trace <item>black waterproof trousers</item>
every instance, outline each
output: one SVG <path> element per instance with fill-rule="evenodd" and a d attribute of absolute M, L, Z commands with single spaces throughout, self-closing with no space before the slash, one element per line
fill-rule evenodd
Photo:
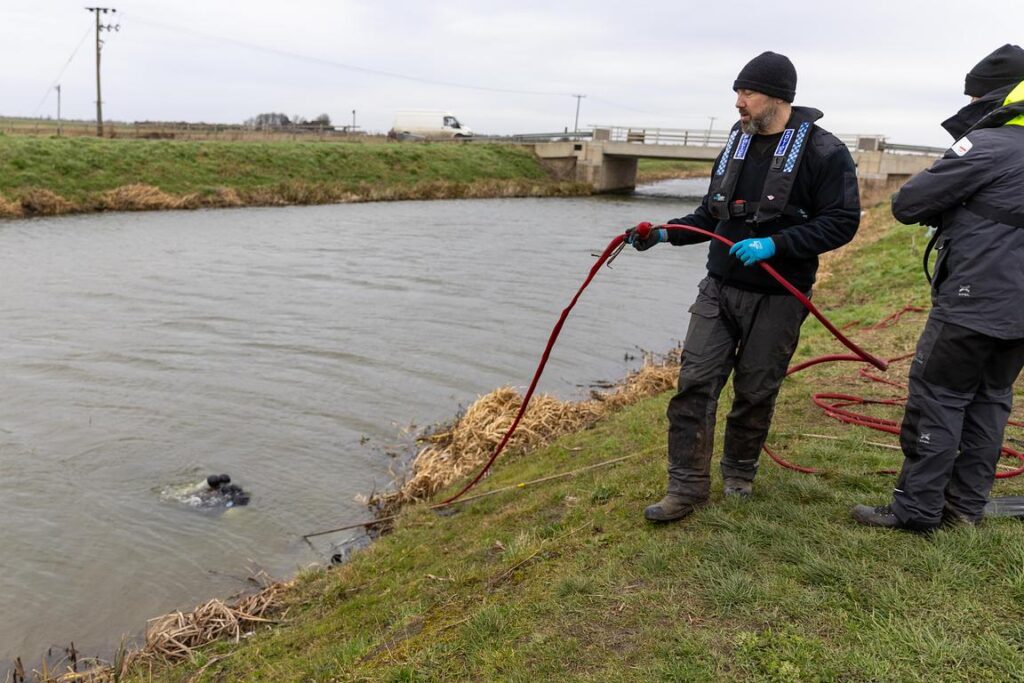
<path fill-rule="evenodd" d="M 944 506 L 971 520 L 980 520 L 994 480 L 1005 428 L 1012 407 L 1013 385 L 1024 364 L 1024 339 L 1006 340 L 991 337 L 960 326 L 938 320 L 930 316 L 919 340 L 909 374 L 909 394 L 900 436 L 905 459 L 894 492 L 892 510 L 901 523 L 912 529 L 925 530 L 938 527 Z"/>
<path fill-rule="evenodd" d="M 723 478 L 735 478 L 751 481 L 755 476 L 760 452 L 767 436 L 778 392 L 790 360 L 798 343 L 800 327 L 808 311 L 790 294 L 762 294 L 731 287 L 709 277 L 701 282 L 697 299 L 690 309 L 691 317 L 685 340 L 677 393 L 670 401 L 667 412 L 669 420 L 668 447 L 668 493 L 680 496 L 690 503 L 702 503 L 710 497 L 710 463 L 713 451 L 716 415 L 719 395 L 731 373 L 735 372 L 733 383 L 735 397 L 727 421 L 721 466 Z"/>

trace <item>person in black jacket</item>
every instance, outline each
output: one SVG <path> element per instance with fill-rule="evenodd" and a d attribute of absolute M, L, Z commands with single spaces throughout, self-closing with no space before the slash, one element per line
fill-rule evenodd
<path fill-rule="evenodd" d="M 668 405 L 668 494 L 643 512 L 648 520 L 662 522 L 683 518 L 710 498 L 710 470 L 718 396 L 732 373 L 735 396 L 727 421 L 721 466 L 725 495 L 748 497 L 771 421 L 777 393 L 797 344 L 806 309 L 755 263 L 766 260 L 797 288 L 809 295 L 815 280 L 819 254 L 838 248 L 852 239 L 860 223 L 860 203 L 854 163 L 846 146 L 815 123 L 823 114 L 815 109 L 793 106 L 797 76 L 791 61 L 782 55 L 766 51 L 744 66 L 733 85 L 740 116 L 715 164 L 709 190 L 696 212 L 668 223 L 691 225 L 712 231 L 736 243 L 732 248 L 712 240 L 708 260 L 708 276 L 700 283 L 685 339 L 677 393 Z M 627 241 L 640 251 L 666 241 L 678 246 L 707 241 L 705 237 L 643 223 L 627 231 Z"/>
<path fill-rule="evenodd" d="M 937 257 L 932 285 L 933 306 L 919 341 L 909 374 L 909 394 L 899 437 L 905 458 L 890 505 L 875 507 L 860 504 L 851 511 L 857 521 L 864 524 L 929 532 L 944 522 L 979 522 L 995 477 L 1005 427 L 1012 407 L 1013 385 L 1024 363 L 1024 122 L 1024 50 L 1008 43 L 984 58 L 966 77 L 965 94 L 972 97 L 971 103 L 941 125 L 957 140 L 941 159 L 906 183 L 893 200 L 893 214 L 901 223 L 936 226 Z"/>

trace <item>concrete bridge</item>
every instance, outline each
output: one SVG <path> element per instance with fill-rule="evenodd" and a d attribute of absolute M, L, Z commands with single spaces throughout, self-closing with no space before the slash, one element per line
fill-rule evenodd
<path fill-rule="evenodd" d="M 535 143 L 535 152 L 559 178 L 590 184 L 598 192 L 625 192 L 633 190 L 636 184 L 638 160 L 642 158 L 705 161 L 712 162 L 726 142 L 729 131 L 672 130 L 666 129 L 631 129 L 612 127 L 595 127 L 587 139 L 575 139 Z M 857 166 L 863 202 L 867 204 L 874 203 L 886 197 L 914 174 L 928 167 L 945 150 L 937 148 L 889 144 L 881 135 L 837 135 L 850 149 Z"/>

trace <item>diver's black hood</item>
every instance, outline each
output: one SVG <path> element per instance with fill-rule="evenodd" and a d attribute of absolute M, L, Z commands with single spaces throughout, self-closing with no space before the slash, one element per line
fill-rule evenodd
<path fill-rule="evenodd" d="M 944 121 L 941 125 L 955 140 L 959 139 L 990 113 L 1002 107 L 1004 100 L 1015 87 L 1016 83 L 991 91 L 981 98 L 964 106 L 955 115 Z"/>

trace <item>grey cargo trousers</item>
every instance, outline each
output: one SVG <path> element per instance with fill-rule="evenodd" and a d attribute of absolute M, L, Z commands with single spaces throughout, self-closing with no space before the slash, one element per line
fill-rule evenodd
<path fill-rule="evenodd" d="M 894 492 L 892 510 L 904 526 L 925 531 L 940 525 L 944 505 L 964 517 L 976 521 L 981 519 L 995 476 L 1006 424 L 1012 408 L 1013 385 L 1024 364 L 1024 340 L 1002 340 L 929 317 L 918 343 L 909 374 L 909 394 L 901 430 L 900 439 L 905 458 Z"/>
<path fill-rule="evenodd" d="M 778 392 L 799 339 L 800 327 L 808 312 L 799 301 L 789 294 L 764 294 L 738 289 L 708 277 L 700 283 L 698 297 L 690 309 L 691 317 L 685 340 L 677 393 L 668 404 L 668 493 L 682 497 L 687 503 L 703 503 L 710 496 L 710 465 L 714 444 L 715 426 L 719 395 L 732 372 L 735 397 L 727 420 L 721 468 L 723 477 L 752 481 L 755 475 L 760 452 L 767 436 Z"/>

